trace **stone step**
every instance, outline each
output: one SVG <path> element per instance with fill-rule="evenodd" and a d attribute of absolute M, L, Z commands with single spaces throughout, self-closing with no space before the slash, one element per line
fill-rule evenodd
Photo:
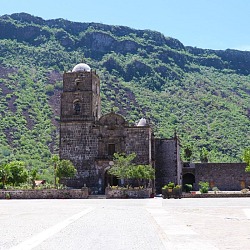
<path fill-rule="evenodd" d="M 106 195 L 90 195 L 89 194 L 88 199 L 106 199 Z"/>

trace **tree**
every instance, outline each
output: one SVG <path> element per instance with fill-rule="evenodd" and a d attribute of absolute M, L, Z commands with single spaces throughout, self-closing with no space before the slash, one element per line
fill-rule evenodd
<path fill-rule="evenodd" d="M 209 154 L 208 150 L 204 147 L 203 146 L 200 152 L 200 161 L 203 163 L 207 163 L 208 161 L 208 154 Z"/>
<path fill-rule="evenodd" d="M 30 177 L 32 184 L 32 189 L 34 189 L 36 185 L 35 180 L 36 180 L 38 176 L 38 172 L 37 168 L 33 168 L 30 172 Z"/>
<path fill-rule="evenodd" d="M 150 180 L 154 179 L 155 175 L 155 171 L 153 167 L 150 165 L 143 165 L 141 164 L 137 165 L 131 162 L 135 159 L 136 155 L 135 153 L 132 153 L 128 155 L 115 153 L 114 155 L 114 159 L 113 164 L 109 170 L 109 174 L 114 175 L 118 178 L 127 180 L 128 179 L 136 179 L 138 183 L 139 186 L 142 180 Z"/>
<path fill-rule="evenodd" d="M 189 146 L 186 146 L 185 150 L 184 148 L 184 155 L 185 161 L 186 159 L 189 163 L 191 161 L 191 157 L 193 153 L 192 150 L 191 146 L 187 145 Z"/>
<path fill-rule="evenodd" d="M 134 152 L 128 155 L 124 154 L 114 153 L 113 165 L 111 167 L 108 171 L 108 173 L 115 176 L 120 179 L 127 179 L 131 177 L 131 168 L 135 165 L 131 162 L 135 159 L 136 155 Z"/>
<path fill-rule="evenodd" d="M 7 164 L 7 168 L 11 169 L 10 170 L 11 174 L 8 178 L 8 182 L 12 183 L 14 186 L 22 183 L 26 182 L 28 178 L 28 173 L 25 167 L 25 163 L 22 161 L 13 161 Z"/>
<path fill-rule="evenodd" d="M 51 157 L 50 162 L 53 166 L 54 170 L 54 185 L 56 188 L 56 180 L 57 174 L 56 174 L 58 166 L 59 166 L 60 162 L 60 160 L 59 155 L 53 154 Z"/>
<path fill-rule="evenodd" d="M 130 174 L 130 178 L 136 178 L 139 186 L 141 185 L 141 181 L 150 180 L 154 179 L 155 175 L 155 171 L 153 167 L 150 165 L 137 165 L 133 166 L 131 170 L 132 170 Z"/>
<path fill-rule="evenodd" d="M 6 184 L 8 180 L 8 178 L 10 178 L 12 176 L 9 165 L 5 164 L 4 164 L 0 166 L 0 177 L 3 187 L 4 190 Z"/>
<path fill-rule="evenodd" d="M 247 165 L 245 169 L 246 172 L 250 172 L 250 148 L 246 148 L 243 153 L 243 154 L 242 158 L 244 162 L 246 162 Z"/>
<path fill-rule="evenodd" d="M 60 160 L 60 161 L 56 169 L 56 177 L 58 177 L 59 181 L 60 184 L 61 179 L 67 177 L 73 177 L 76 173 L 77 172 L 76 169 L 73 164 L 70 160 Z"/>

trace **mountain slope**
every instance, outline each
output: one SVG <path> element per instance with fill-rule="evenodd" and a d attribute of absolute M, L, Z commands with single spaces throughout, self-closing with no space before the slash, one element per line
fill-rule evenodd
<path fill-rule="evenodd" d="M 1 144 L 0 153 L 2 161 L 15 158 L 27 160 L 30 166 L 37 166 L 45 168 L 51 152 L 56 152 L 58 148 L 58 127 L 60 103 L 60 94 L 62 83 L 62 73 L 72 69 L 74 65 L 84 60 L 88 64 L 97 71 L 101 78 L 102 99 L 103 113 L 109 112 L 112 106 L 132 123 L 136 122 L 143 116 L 149 119 L 153 126 L 156 136 L 167 137 L 172 136 L 175 130 L 179 134 L 183 148 L 188 146 L 193 149 L 193 161 L 199 161 L 199 152 L 204 146 L 209 152 L 209 160 L 217 162 L 227 162 L 240 161 L 240 156 L 243 148 L 249 146 L 250 110 L 250 52 L 231 50 L 221 51 L 207 50 L 190 47 L 186 47 L 176 39 L 165 37 L 158 32 L 147 30 L 137 30 L 120 26 L 112 26 L 94 23 L 76 23 L 61 19 L 51 20 L 46 20 L 23 13 L 0 16 L 0 85 L 1 91 L 0 102 L 0 112 L 1 116 L 0 131 Z"/>

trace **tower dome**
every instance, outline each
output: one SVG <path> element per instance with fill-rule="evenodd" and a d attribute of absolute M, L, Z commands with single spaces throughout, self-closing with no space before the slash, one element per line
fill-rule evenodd
<path fill-rule="evenodd" d="M 91 71 L 91 68 L 89 67 L 90 66 L 84 63 L 80 63 L 78 64 L 73 68 L 72 72 L 86 71 L 89 72 Z"/>
<path fill-rule="evenodd" d="M 141 118 L 137 125 L 138 126 L 146 126 L 147 124 L 147 122 L 145 118 Z"/>

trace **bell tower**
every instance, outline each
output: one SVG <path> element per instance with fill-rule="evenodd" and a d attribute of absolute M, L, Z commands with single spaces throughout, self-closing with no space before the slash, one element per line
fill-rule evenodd
<path fill-rule="evenodd" d="M 83 63 L 80 63 L 75 66 L 71 72 L 64 73 L 63 78 L 63 92 L 61 96 L 61 121 L 97 121 L 100 117 L 101 113 L 100 96 L 100 80 L 98 76 L 95 71 L 92 71 L 88 65 Z"/>
<path fill-rule="evenodd" d="M 96 128 L 96 123 L 99 119 L 101 114 L 100 91 L 100 79 L 94 70 L 93 72 L 87 64 L 81 63 L 75 66 L 71 72 L 64 73 L 63 78 L 63 91 L 61 95 L 61 105 L 60 128 L 60 138 L 59 153 L 61 159 L 67 159 L 72 161 L 77 170 L 77 175 L 73 178 L 69 178 L 65 179 L 65 184 L 72 187 L 79 188 L 83 187 L 87 182 L 88 186 L 91 179 L 91 174 L 94 173 L 94 162 L 98 152 L 98 134 Z"/>

